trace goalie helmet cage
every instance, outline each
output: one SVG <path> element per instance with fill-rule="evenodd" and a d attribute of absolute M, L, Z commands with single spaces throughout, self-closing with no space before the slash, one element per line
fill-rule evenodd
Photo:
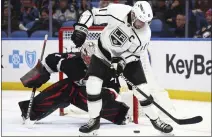
<path fill-rule="evenodd" d="M 65 45 L 71 44 L 71 36 L 74 29 L 73 27 L 62 27 L 59 31 L 58 40 L 59 38 L 59 52 L 62 53 Z M 101 31 L 105 28 L 102 26 L 93 26 L 89 28 L 88 34 L 86 40 L 87 41 L 91 41 L 97 44 L 97 41 L 101 33 Z M 132 112 L 133 122 L 137 124 L 138 124 L 139 112 L 139 104 L 137 99 L 134 95 L 132 99 L 131 99 L 133 103 L 131 104 L 134 106 L 131 106 Z M 60 108 L 59 110 L 60 116 L 64 116 L 65 114 L 63 110 L 67 108 Z M 63 78 L 63 74 L 61 71 L 59 74 L 59 80 L 62 80 Z"/>

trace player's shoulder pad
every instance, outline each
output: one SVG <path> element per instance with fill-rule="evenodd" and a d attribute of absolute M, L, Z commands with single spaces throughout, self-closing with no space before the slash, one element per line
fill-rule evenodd
<path fill-rule="evenodd" d="M 121 20 L 125 20 L 124 19 L 130 11 L 131 11 L 132 7 L 127 5 L 121 4 L 110 4 L 108 7 L 108 14 L 112 15 L 112 16 Z"/>

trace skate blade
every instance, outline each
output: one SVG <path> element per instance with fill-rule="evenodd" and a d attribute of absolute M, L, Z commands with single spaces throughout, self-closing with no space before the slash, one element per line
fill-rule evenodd
<path fill-rule="evenodd" d="M 79 132 L 79 137 L 82 137 L 85 136 L 83 137 L 88 136 L 98 136 L 98 130 L 93 130 L 93 131 L 89 133 L 85 133 Z"/>

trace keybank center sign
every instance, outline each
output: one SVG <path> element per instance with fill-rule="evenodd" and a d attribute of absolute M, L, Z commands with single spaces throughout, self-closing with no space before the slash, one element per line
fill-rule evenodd
<path fill-rule="evenodd" d="M 201 54 L 194 55 L 192 60 L 186 59 L 181 57 L 181 58 L 179 57 L 175 54 L 166 54 L 166 73 L 171 73 L 184 75 L 186 79 L 190 78 L 191 74 L 198 75 L 207 74 L 205 75 L 211 76 L 212 74 L 212 60 L 206 60 L 204 56 L 205 55 L 199 55 Z"/>

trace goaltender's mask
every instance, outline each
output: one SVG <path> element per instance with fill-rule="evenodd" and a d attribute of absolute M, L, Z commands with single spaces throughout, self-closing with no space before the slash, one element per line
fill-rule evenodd
<path fill-rule="evenodd" d="M 92 42 L 87 42 L 83 44 L 80 50 L 82 59 L 83 59 L 84 63 L 88 66 L 89 66 L 91 58 L 91 57 L 95 52 L 95 44 Z"/>

